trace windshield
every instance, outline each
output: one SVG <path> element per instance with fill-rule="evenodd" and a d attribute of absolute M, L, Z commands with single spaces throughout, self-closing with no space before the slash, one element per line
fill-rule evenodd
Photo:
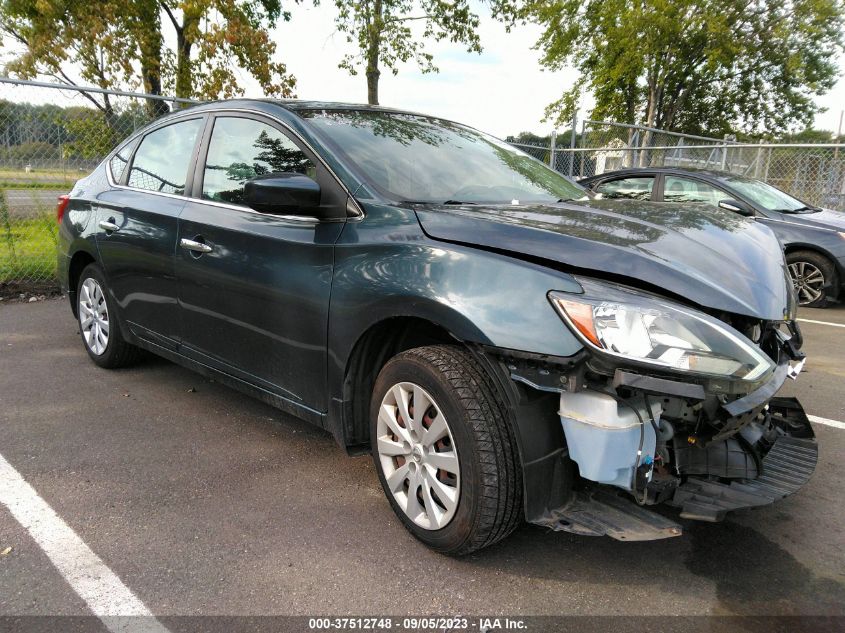
<path fill-rule="evenodd" d="M 739 193 L 752 201 L 768 210 L 792 213 L 817 211 L 818 210 L 780 190 L 762 181 L 732 177 L 728 177 L 721 180 Z"/>
<path fill-rule="evenodd" d="M 528 155 L 493 137 L 454 123 L 416 115 L 368 111 L 314 111 L 300 113 L 315 127 L 334 143 L 341 152 L 362 171 L 367 180 L 396 200 L 428 203 L 551 203 L 563 200 L 587 198 L 586 190 Z"/>

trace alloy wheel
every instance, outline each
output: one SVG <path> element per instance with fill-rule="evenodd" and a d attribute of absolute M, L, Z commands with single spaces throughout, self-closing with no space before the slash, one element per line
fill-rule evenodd
<path fill-rule="evenodd" d="M 382 400 L 377 421 L 377 448 L 379 460 L 388 488 L 397 504 L 416 525 L 428 530 L 443 529 L 454 518 L 460 495 L 460 466 L 451 431 L 445 416 L 431 395 L 418 385 L 403 381 L 391 387 Z"/>
<path fill-rule="evenodd" d="M 108 345 L 110 324 L 107 305 L 103 291 L 98 281 L 90 277 L 81 284 L 78 307 L 80 326 L 85 344 L 92 353 L 99 356 L 104 353 Z"/>
<path fill-rule="evenodd" d="M 805 261 L 796 261 L 789 264 L 789 271 L 798 299 L 799 305 L 804 305 L 812 303 L 822 298 L 825 290 L 826 281 L 823 271 L 813 264 Z"/>

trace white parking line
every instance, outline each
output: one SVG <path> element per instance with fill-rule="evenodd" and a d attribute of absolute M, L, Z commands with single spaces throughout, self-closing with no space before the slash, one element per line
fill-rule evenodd
<path fill-rule="evenodd" d="M 801 322 L 817 324 L 843 328 L 845 328 L 845 324 L 836 323 L 816 320 L 799 318 L 798 321 Z"/>
<path fill-rule="evenodd" d="M 808 419 L 813 423 L 829 426 L 834 428 L 845 429 L 845 422 L 824 418 L 812 415 L 807 415 Z"/>
<path fill-rule="evenodd" d="M 0 500 L 46 554 L 62 576 L 107 628 L 115 633 L 169 633 L 167 629 L 156 620 L 150 611 L 35 491 L 4 457 L 0 454 Z"/>

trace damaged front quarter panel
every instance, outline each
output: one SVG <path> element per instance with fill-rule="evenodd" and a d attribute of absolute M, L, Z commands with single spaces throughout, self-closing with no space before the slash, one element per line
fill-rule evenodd
<path fill-rule="evenodd" d="M 647 540 L 680 535 L 680 525 L 648 510 L 647 506 L 664 503 L 678 507 L 683 518 L 718 522 L 731 510 L 767 504 L 797 491 L 811 477 L 817 458 L 817 447 L 810 424 L 797 400 L 773 397 L 788 377 L 795 377 L 803 364 L 800 333 L 795 322 L 759 322 L 748 330 L 756 340 L 752 341 L 723 322 L 722 327 L 739 347 L 724 347 L 740 359 L 719 356 L 711 363 L 706 354 L 713 349 L 698 340 L 703 366 L 736 370 L 724 376 L 670 368 L 624 357 L 616 347 L 607 353 L 596 346 L 607 343 L 598 332 L 580 332 L 577 325 L 564 317 L 565 323 L 586 342 L 584 353 L 563 359 L 498 351 L 499 358 L 520 396 L 516 414 L 523 445 L 527 428 L 556 424 L 563 434 L 546 434 L 525 463 L 526 516 L 533 523 L 581 534 L 607 535 L 620 540 Z M 668 322 L 649 333 L 666 342 L 666 349 L 682 344 L 665 335 L 672 326 Z M 630 315 L 609 313 L 605 304 L 596 301 L 596 314 L 627 320 Z M 754 363 L 764 363 L 754 354 L 765 355 L 765 371 L 756 376 Z M 657 312 L 645 311 L 646 319 L 658 319 Z M 739 352 L 743 346 L 756 352 Z M 677 351 L 666 357 L 681 358 Z M 707 332 L 691 328 L 693 334 Z"/>

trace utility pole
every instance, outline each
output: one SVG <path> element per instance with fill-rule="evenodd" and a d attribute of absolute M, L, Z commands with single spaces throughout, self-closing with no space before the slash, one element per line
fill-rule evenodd
<path fill-rule="evenodd" d="M 570 157 L 568 174 L 571 179 L 574 173 L 575 145 L 577 126 L 577 106 L 573 112 L 570 143 Z"/>

